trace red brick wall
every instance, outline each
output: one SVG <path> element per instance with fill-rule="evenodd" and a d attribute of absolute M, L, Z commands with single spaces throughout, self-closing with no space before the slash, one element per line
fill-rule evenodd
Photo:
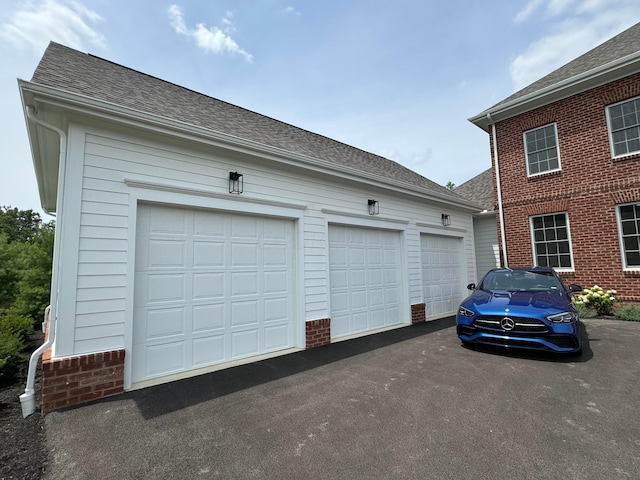
<path fill-rule="evenodd" d="M 124 391 L 124 366 L 125 350 L 116 350 L 108 352 L 97 353 L 53 360 L 47 356 L 43 356 L 43 371 L 42 414 L 58 409 L 121 393 Z"/>
<path fill-rule="evenodd" d="M 597 284 L 606 289 L 617 289 L 619 300 L 640 301 L 640 272 L 623 272 L 616 218 L 616 204 L 640 201 L 640 154 L 614 160 L 611 156 L 606 117 L 606 106 L 630 98 L 640 95 L 640 74 L 636 74 L 504 121 L 496 124 L 508 261 L 510 266 L 530 265 L 533 261 L 529 216 L 566 211 L 569 218 L 575 273 L 562 275 L 567 283 L 580 283 L 584 288 Z M 523 140 L 523 132 L 556 121 L 558 131 L 561 171 L 528 178 Z"/>
<path fill-rule="evenodd" d="M 411 310 L 412 324 L 423 323 L 426 319 L 426 307 L 425 303 L 421 303 L 417 304 L 411 304 Z"/>
<path fill-rule="evenodd" d="M 330 320 L 329 318 L 325 318 L 306 322 L 306 348 L 312 348 L 330 344 L 331 340 Z"/>

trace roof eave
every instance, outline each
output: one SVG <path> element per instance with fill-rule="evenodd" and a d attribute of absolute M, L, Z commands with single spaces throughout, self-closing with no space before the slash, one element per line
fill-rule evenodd
<path fill-rule="evenodd" d="M 515 99 L 509 102 L 492 107 L 468 119 L 472 123 L 488 132 L 491 124 L 498 122 L 583 92 L 640 72 L 640 51 L 637 52 L 570 78 Z"/>
<path fill-rule="evenodd" d="M 244 151 L 265 154 L 271 157 L 295 163 L 309 169 L 318 169 L 351 176 L 365 182 L 412 195 L 443 203 L 471 213 L 478 210 L 478 205 L 461 198 L 423 188 L 397 180 L 379 176 L 353 168 L 341 166 L 324 160 L 270 146 L 173 119 L 159 116 L 48 86 L 20 80 L 20 86 L 23 98 L 23 110 L 32 103 L 48 104 L 64 110 L 66 108 L 80 113 L 92 115 L 103 118 L 116 117 L 133 125 L 147 125 L 185 134 L 191 138 L 203 138 L 216 143 Z M 42 152 L 35 152 L 32 133 L 38 129 L 27 119 L 30 140 L 43 206 L 50 203 L 49 196 L 43 193 L 46 181 L 41 177 L 46 159 L 43 159 Z M 53 152 L 47 152 L 48 158 L 56 158 Z M 55 192 L 52 206 L 55 210 Z"/>

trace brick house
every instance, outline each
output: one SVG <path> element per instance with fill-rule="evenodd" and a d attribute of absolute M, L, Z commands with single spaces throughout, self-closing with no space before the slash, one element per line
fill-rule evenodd
<path fill-rule="evenodd" d="M 617 289 L 619 301 L 640 302 L 640 22 L 604 43 L 470 119 L 476 125 L 489 133 L 496 199 L 498 232 L 502 261 L 507 265 L 548 265 L 556 268 L 566 282 Z"/>

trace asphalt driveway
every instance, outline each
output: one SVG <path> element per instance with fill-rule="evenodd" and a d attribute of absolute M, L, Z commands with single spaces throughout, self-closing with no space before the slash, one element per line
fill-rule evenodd
<path fill-rule="evenodd" d="M 45 419 L 47 442 L 50 454 L 46 478 L 51 479 L 215 478 L 236 479 L 539 479 L 640 479 L 640 323 L 593 319 L 586 320 L 584 354 L 578 358 L 558 358 L 546 355 L 527 356 L 462 348 L 456 337 L 452 317 L 248 365 L 122 395 L 77 408 L 49 414 Z"/>

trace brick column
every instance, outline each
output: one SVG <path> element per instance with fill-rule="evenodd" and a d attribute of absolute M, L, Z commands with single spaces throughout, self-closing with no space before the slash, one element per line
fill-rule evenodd
<path fill-rule="evenodd" d="M 426 321 L 426 307 L 425 303 L 420 303 L 411 305 L 411 310 L 412 324 L 422 323 Z"/>
<path fill-rule="evenodd" d="M 42 415 L 54 410 L 121 393 L 124 391 L 124 365 L 125 351 L 122 349 L 110 351 L 57 359 L 51 359 L 49 355 L 43 356 L 42 368 L 43 372 Z"/>
<path fill-rule="evenodd" d="M 331 340 L 330 320 L 329 318 L 325 318 L 306 322 L 306 347 L 307 349 L 330 344 Z"/>

